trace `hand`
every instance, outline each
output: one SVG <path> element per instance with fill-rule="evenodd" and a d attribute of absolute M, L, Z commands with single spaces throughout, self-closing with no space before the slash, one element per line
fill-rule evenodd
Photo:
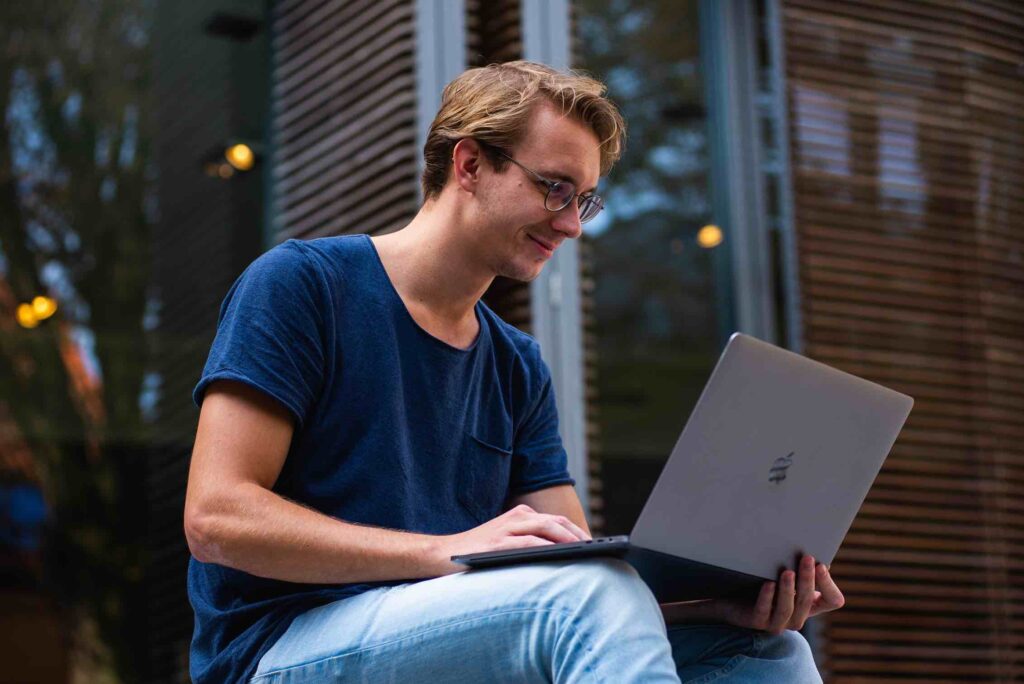
<path fill-rule="evenodd" d="M 477 527 L 462 533 L 441 537 L 434 551 L 440 574 L 450 574 L 466 570 L 466 566 L 451 562 L 450 557 L 454 555 L 548 545 L 555 543 L 580 541 L 592 538 L 587 533 L 565 516 L 539 513 L 528 505 L 520 504 L 501 515 Z"/>
<path fill-rule="evenodd" d="M 809 617 L 841 608 L 845 603 L 844 596 L 830 576 L 828 568 L 823 564 L 816 564 L 812 556 L 803 556 L 797 573 L 791 570 L 782 571 L 778 582 L 765 582 L 754 604 L 731 600 L 713 600 L 713 612 L 723 621 L 736 626 L 767 631 L 777 635 L 788 629 L 799 631 Z"/>

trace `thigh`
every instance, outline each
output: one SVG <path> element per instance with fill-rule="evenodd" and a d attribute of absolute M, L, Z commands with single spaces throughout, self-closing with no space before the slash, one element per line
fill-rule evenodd
<path fill-rule="evenodd" d="M 539 563 L 468 572 L 376 590 L 313 609 L 299 616 L 262 659 L 253 682 L 404 682 L 424 678 L 432 682 L 505 682 L 544 681 L 550 678 L 550 653 L 544 653 L 544 645 L 556 642 L 558 633 L 573 626 L 571 599 L 595 562 L 579 563 Z"/>

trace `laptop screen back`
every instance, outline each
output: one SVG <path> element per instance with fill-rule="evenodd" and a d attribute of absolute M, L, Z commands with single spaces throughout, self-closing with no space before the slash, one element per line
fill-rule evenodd
<path fill-rule="evenodd" d="M 827 564 L 831 562 L 914 404 L 910 397 L 737 332 L 730 339 L 631 534 L 632 544 L 774 580 L 782 567 L 793 567 L 800 554 L 808 553 Z"/>

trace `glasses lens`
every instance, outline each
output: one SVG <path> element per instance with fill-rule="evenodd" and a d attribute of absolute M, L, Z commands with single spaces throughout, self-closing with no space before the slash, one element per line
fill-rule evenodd
<path fill-rule="evenodd" d="M 581 223 L 586 223 L 595 217 L 603 208 L 603 203 L 599 196 L 594 195 L 580 198 L 580 219 Z"/>
<path fill-rule="evenodd" d="M 554 182 L 549 188 L 545 202 L 546 208 L 551 211 L 559 211 L 570 203 L 575 193 L 575 188 L 571 183 L 563 182 Z"/>

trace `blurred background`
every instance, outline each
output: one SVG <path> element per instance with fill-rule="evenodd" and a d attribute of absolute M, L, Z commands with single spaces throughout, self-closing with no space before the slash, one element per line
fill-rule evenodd
<path fill-rule="evenodd" d="M 282 240 L 401 229 L 419 208 L 419 151 L 446 82 L 468 67 L 521 58 L 583 69 L 604 80 L 630 125 L 626 155 L 600 187 L 608 208 L 529 285 L 498 279 L 485 299 L 505 319 L 537 337 L 555 379 L 564 440 L 595 532 L 628 533 L 730 332 L 739 329 L 912 395 L 918 403 L 832 566 L 848 607 L 810 622 L 805 631 L 828 682 L 1009 682 L 1024 679 L 1024 6 L 1017 0 L 181 0 L 17 0 L 0 4 L 0 619 L 0 683 L 185 682 L 193 618 L 184 586 L 188 554 L 181 527 L 185 480 L 198 414 L 190 398 L 214 335 L 220 301 L 247 263 Z"/>

